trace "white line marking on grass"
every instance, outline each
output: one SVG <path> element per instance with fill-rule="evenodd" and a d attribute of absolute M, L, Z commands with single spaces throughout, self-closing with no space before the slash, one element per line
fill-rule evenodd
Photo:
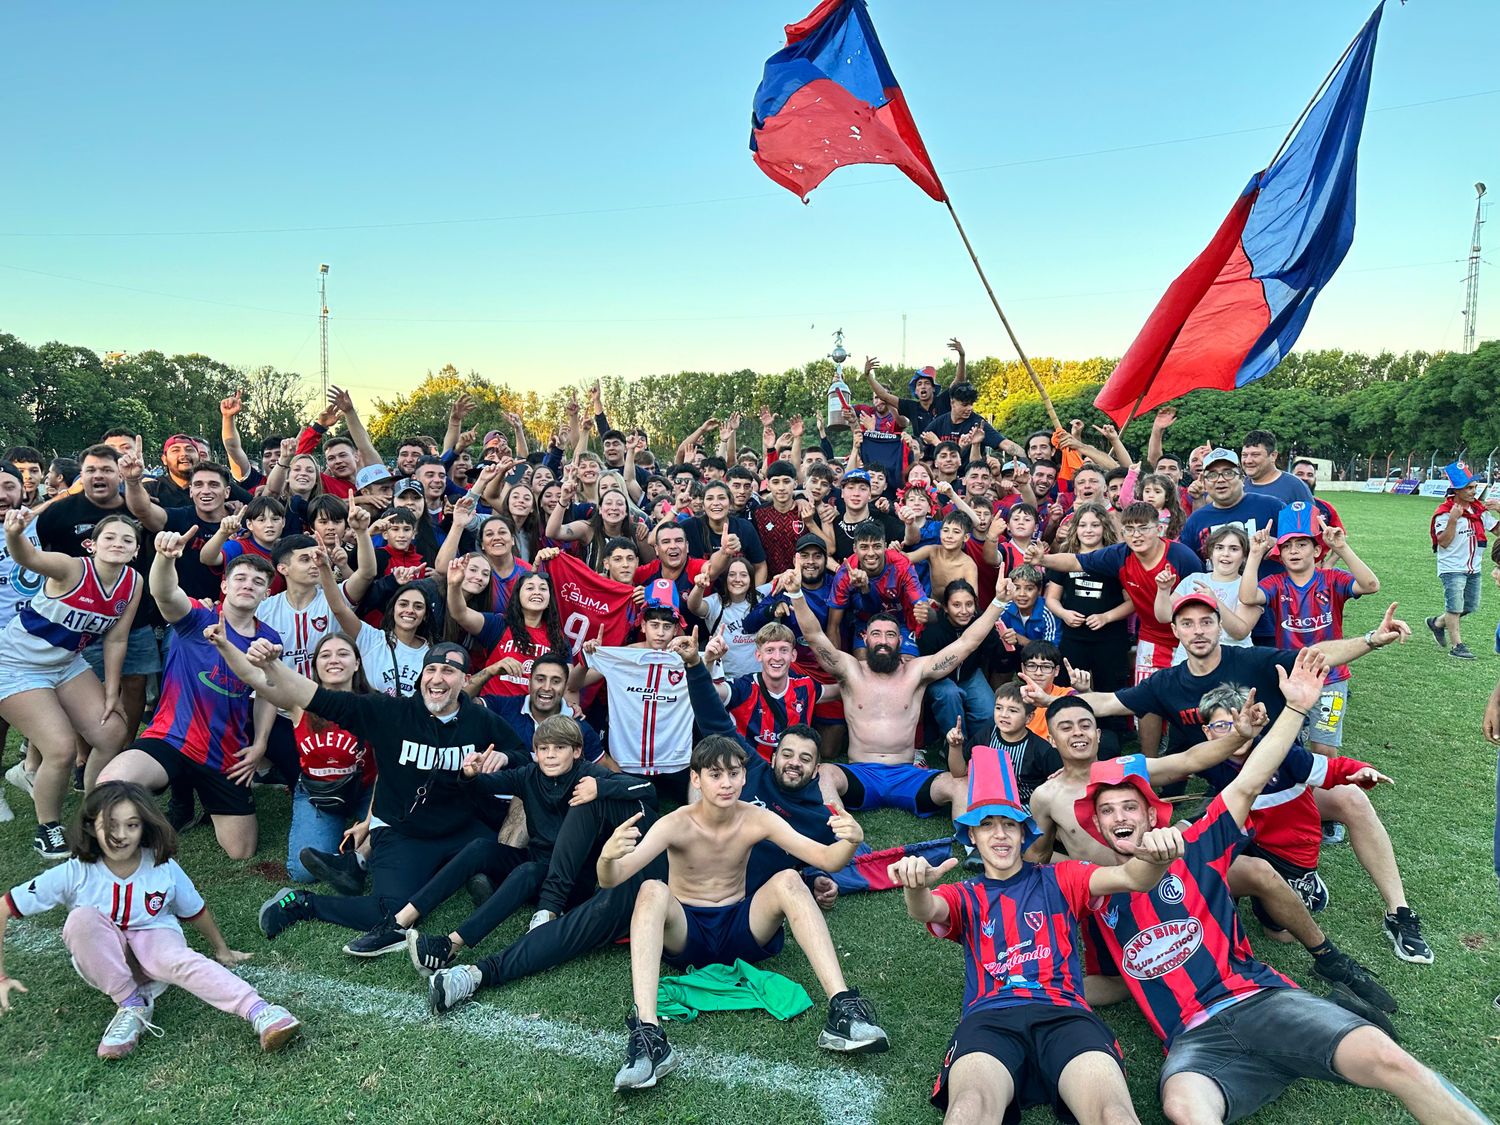
<path fill-rule="evenodd" d="M 381 986 L 363 985 L 313 974 L 245 963 L 236 971 L 276 1003 L 297 992 L 321 1010 L 374 1018 L 400 1025 L 423 1023 L 463 1035 L 511 1044 L 522 1042 L 537 1051 L 581 1059 L 612 1069 L 622 1060 L 620 1035 L 551 1019 L 518 1015 L 487 1004 L 468 1004 L 439 1019 L 432 1018 L 423 995 Z M 878 1078 L 833 1070 L 767 1061 L 745 1054 L 712 1052 L 696 1047 L 682 1053 L 678 1074 L 728 1087 L 756 1087 L 771 1093 L 809 1098 L 827 1125 L 861 1125 L 873 1121 L 884 1087 Z M 59 932 L 32 924 L 17 925 L 7 939 L 8 948 L 28 952 L 56 952 L 62 947 Z M 663 1079 L 668 1087 L 676 1078 Z"/>

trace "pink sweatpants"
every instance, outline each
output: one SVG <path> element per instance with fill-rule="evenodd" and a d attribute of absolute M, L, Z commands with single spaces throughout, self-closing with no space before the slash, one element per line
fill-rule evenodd
<path fill-rule="evenodd" d="M 63 939 L 82 978 L 120 1004 L 150 979 L 177 985 L 218 1009 L 246 1018 L 260 998 L 257 992 L 247 983 L 215 961 L 189 948 L 180 932 L 169 929 L 122 930 L 98 910 L 80 906 L 70 911 L 63 928 Z"/>

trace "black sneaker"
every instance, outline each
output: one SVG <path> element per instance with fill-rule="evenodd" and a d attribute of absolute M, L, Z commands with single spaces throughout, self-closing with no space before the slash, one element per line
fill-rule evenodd
<path fill-rule="evenodd" d="M 1411 963 L 1430 964 L 1434 962 L 1434 954 L 1422 935 L 1419 915 L 1404 905 L 1394 913 L 1385 915 L 1383 926 L 1384 932 L 1392 944 L 1396 956 L 1400 959 Z"/>
<path fill-rule="evenodd" d="M 818 1039 L 818 1046 L 835 1051 L 851 1053 L 882 1053 L 889 1049 L 888 1035 L 875 1023 L 875 1015 L 872 1005 L 860 995 L 856 989 L 850 989 L 830 999 L 828 1017 Z"/>
<path fill-rule="evenodd" d="M 72 781 L 72 788 L 75 793 L 81 794 L 85 792 L 85 767 L 82 765 L 75 765 L 73 770 Z"/>
<path fill-rule="evenodd" d="M 1285 879 L 1289 886 L 1299 895 L 1310 914 L 1320 913 L 1328 907 L 1330 895 L 1327 887 L 1317 871 L 1313 870 L 1300 877 Z"/>
<path fill-rule="evenodd" d="M 1434 617 L 1429 617 L 1425 619 L 1426 626 L 1433 634 L 1437 644 L 1443 649 L 1448 649 L 1448 641 L 1445 626 Z"/>
<path fill-rule="evenodd" d="M 405 944 L 414 967 L 424 976 L 431 976 L 436 972 L 450 967 L 454 959 L 454 952 L 451 940 L 445 935 L 423 935 L 413 926 L 406 931 Z"/>
<path fill-rule="evenodd" d="M 1467 660 L 1473 660 L 1477 659 L 1476 655 L 1469 649 L 1465 643 L 1459 642 L 1452 647 L 1448 652 L 1451 657 Z"/>
<path fill-rule="evenodd" d="M 466 882 L 465 887 L 475 907 L 483 906 L 495 892 L 496 888 L 492 879 L 483 873 L 479 873 L 470 877 Z"/>
<path fill-rule="evenodd" d="M 1359 1016 L 1380 1029 L 1394 1041 L 1399 1042 L 1399 1038 L 1394 1024 L 1386 1013 L 1363 999 L 1345 984 L 1339 983 L 1333 986 L 1328 995 L 1328 1000 Z"/>
<path fill-rule="evenodd" d="M 312 917 L 309 897 L 306 892 L 288 887 L 284 887 L 262 905 L 258 917 L 259 928 L 267 939 L 271 940 L 295 923 Z"/>
<path fill-rule="evenodd" d="M 327 852 L 309 847 L 300 850 L 299 859 L 303 867 L 319 881 L 329 886 L 340 895 L 355 896 L 363 894 L 366 882 L 366 872 L 353 852 Z"/>
<path fill-rule="evenodd" d="M 190 796 L 185 803 L 173 797 L 169 799 L 166 811 L 168 821 L 179 835 L 201 823 L 205 814 Z"/>
<path fill-rule="evenodd" d="M 68 859 L 71 853 L 63 826 L 56 821 L 37 825 L 34 836 L 34 849 L 43 860 L 53 862 Z"/>
<path fill-rule="evenodd" d="M 442 1015 L 468 1000 L 477 992 L 481 982 L 481 971 L 474 965 L 461 965 L 438 971 L 430 977 L 428 992 L 429 1006 L 433 1015 Z"/>
<path fill-rule="evenodd" d="M 626 1019 L 628 1038 L 625 1064 L 618 1071 L 614 1081 L 614 1090 L 652 1088 L 660 1078 L 674 1070 L 679 1062 L 660 1025 L 640 1022 L 633 1011 Z"/>
<path fill-rule="evenodd" d="M 406 948 L 406 931 L 396 924 L 393 916 L 388 915 L 364 934 L 348 942 L 343 948 L 344 953 L 357 957 L 372 958 Z"/>
<path fill-rule="evenodd" d="M 1344 984 L 1368 1003 L 1384 1012 L 1393 1013 L 1398 1011 L 1397 1002 L 1376 980 L 1373 972 L 1342 951 L 1337 951 L 1314 959 L 1314 971 L 1325 980 L 1333 984 Z"/>

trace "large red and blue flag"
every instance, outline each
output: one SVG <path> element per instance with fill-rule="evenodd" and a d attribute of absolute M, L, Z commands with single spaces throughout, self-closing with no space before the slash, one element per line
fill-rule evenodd
<path fill-rule="evenodd" d="M 1095 400 L 1095 405 L 1121 426 L 1137 414 L 1198 388 L 1231 391 L 1263 377 L 1278 365 L 1297 340 L 1316 299 L 1344 259 L 1354 234 L 1357 152 L 1365 114 L 1382 5 L 1376 9 L 1271 167 L 1252 177 L 1206 249 L 1173 282 Z"/>
<path fill-rule="evenodd" d="M 756 163 L 770 178 L 806 200 L 809 192 L 840 166 L 866 163 L 887 164 L 898 168 L 937 202 L 947 198 L 875 32 L 864 0 L 823 0 L 806 19 L 785 27 L 786 46 L 768 60 L 754 100 L 750 146 Z"/>

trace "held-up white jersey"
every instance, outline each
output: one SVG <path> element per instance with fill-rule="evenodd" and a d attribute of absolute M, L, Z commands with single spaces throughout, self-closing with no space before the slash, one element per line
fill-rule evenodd
<path fill-rule="evenodd" d="M 75 857 L 63 864 L 51 868 L 6 894 L 7 907 L 17 916 L 31 916 L 59 906 L 94 908 L 123 930 L 170 929 L 182 932 L 178 918 L 192 919 L 202 912 L 206 904 L 194 884 L 174 859 L 158 865 L 150 848 L 141 848 L 139 868 L 125 878 L 119 878 L 102 862 L 84 862 Z"/>
<path fill-rule="evenodd" d="M 693 741 L 693 715 L 688 691 L 685 667 L 680 657 L 671 652 L 628 647 L 602 647 L 585 657 L 586 664 L 604 674 L 609 712 L 608 752 L 624 773 L 652 775 L 680 771 L 689 765 Z"/>
<path fill-rule="evenodd" d="M 257 619 L 277 632 L 283 640 L 282 663 L 307 678 L 316 680 L 313 665 L 313 650 L 325 635 L 342 632 L 320 585 L 311 601 L 300 610 L 292 606 L 285 592 L 266 598 L 256 611 Z"/>

